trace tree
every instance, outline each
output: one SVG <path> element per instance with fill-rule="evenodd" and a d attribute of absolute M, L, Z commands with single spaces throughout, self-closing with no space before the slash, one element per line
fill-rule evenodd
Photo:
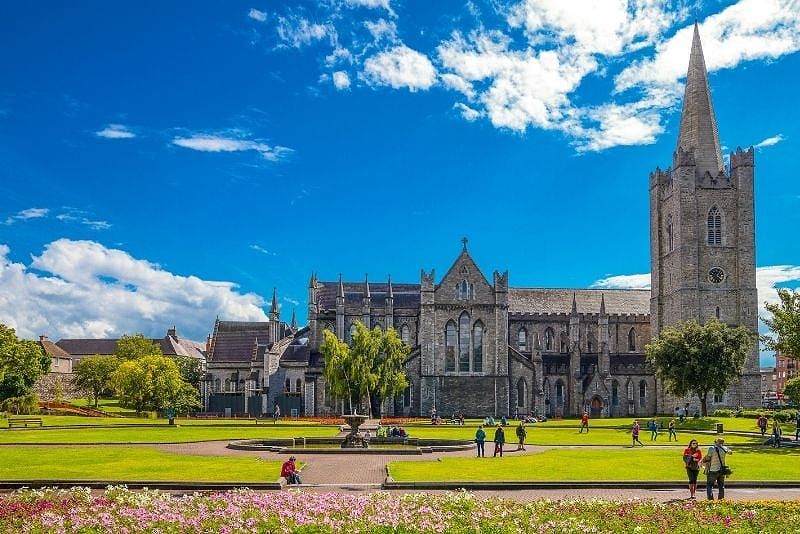
<path fill-rule="evenodd" d="M 701 402 L 701 412 L 704 417 L 707 413 L 707 398 L 709 393 L 723 394 L 727 387 L 740 377 L 748 354 L 758 337 L 745 326 L 732 327 L 714 319 L 702 325 L 694 321 L 683 322 L 665 329 L 649 344 L 645 347 L 647 361 L 656 370 L 656 375 L 664 381 L 668 391 L 678 396 L 684 396 L 694 393 Z"/>
<path fill-rule="evenodd" d="M 200 382 L 203 377 L 203 373 L 199 359 L 189 356 L 179 355 L 169 356 L 176 362 L 183 380 L 194 386 L 199 391 Z"/>
<path fill-rule="evenodd" d="M 390 328 L 385 332 L 377 327 L 369 331 L 361 322 L 356 322 L 356 331 L 353 337 L 351 347 L 341 341 L 330 331 L 324 330 L 325 341 L 320 349 L 325 359 L 323 374 L 334 396 L 348 398 L 352 407 L 356 407 L 367 397 L 370 414 L 379 414 L 381 404 L 384 399 L 402 392 L 408 385 L 403 367 L 404 362 L 410 351 L 402 342 L 394 329 Z"/>
<path fill-rule="evenodd" d="M 800 291 L 794 291 L 786 289 L 778 289 L 779 302 L 774 304 L 766 303 L 765 307 L 773 316 L 763 319 L 765 323 L 775 335 L 774 337 L 764 336 L 765 346 L 769 349 L 781 352 L 791 358 L 800 359 Z"/>
<path fill-rule="evenodd" d="M 800 404 L 800 377 L 796 377 L 787 381 L 783 390 L 784 396 L 796 404 Z"/>
<path fill-rule="evenodd" d="M 141 332 L 133 335 L 123 335 L 119 340 L 116 347 L 115 355 L 122 360 L 132 360 L 147 356 L 162 355 L 162 351 L 159 345 L 154 342 L 149 338 L 146 338 Z"/>
<path fill-rule="evenodd" d="M 120 400 L 120 405 L 134 409 L 138 413 L 161 410 L 175 405 L 176 401 L 182 400 L 181 396 L 185 391 L 184 387 L 185 383 L 182 379 L 178 367 L 172 359 L 162 356 L 143 356 L 137 359 L 122 362 L 112 374 L 110 380 L 112 385 Z"/>
<path fill-rule="evenodd" d="M 94 407 L 97 408 L 100 394 L 105 390 L 111 387 L 110 378 L 120 365 L 120 359 L 114 356 L 105 356 L 95 355 L 85 357 L 75 366 L 74 373 L 74 383 L 79 389 L 91 392 L 94 402 Z"/>
<path fill-rule="evenodd" d="M 37 342 L 30 340 L 18 340 L 14 329 L 0 323 L 0 400 L 9 398 L 24 397 L 30 395 L 33 391 L 33 385 L 50 369 L 51 359 Z"/>

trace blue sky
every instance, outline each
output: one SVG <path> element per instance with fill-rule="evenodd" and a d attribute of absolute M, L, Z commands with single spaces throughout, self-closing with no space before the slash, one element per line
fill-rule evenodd
<path fill-rule="evenodd" d="M 676 141 L 681 92 L 693 20 L 699 20 L 724 152 L 756 144 L 757 259 L 761 300 L 772 298 L 771 285 L 795 287 L 800 279 L 800 189 L 794 169 L 800 131 L 796 89 L 800 79 L 800 7 L 794 0 L 687 3 L 602 1 L 602 9 L 573 2 L 520 0 L 490 1 L 331 0 L 326 2 L 262 2 L 22 3 L 0 7 L 0 319 L 28 336 L 111 336 L 136 330 L 159 336 L 173 322 L 188 337 L 204 338 L 215 318 L 263 319 L 263 303 L 277 286 L 286 321 L 294 307 L 304 322 L 308 279 L 313 269 L 323 279 L 345 278 L 418 282 L 420 267 L 443 274 L 458 253 L 462 235 L 483 271 L 509 268 L 512 286 L 640 285 L 649 269 L 647 174 L 657 166 L 668 167 Z"/>

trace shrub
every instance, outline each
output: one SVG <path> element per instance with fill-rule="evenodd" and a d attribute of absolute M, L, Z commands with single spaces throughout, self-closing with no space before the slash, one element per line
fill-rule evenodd
<path fill-rule="evenodd" d="M 17 415 L 22 415 L 39 414 L 39 397 L 35 392 L 27 395 L 16 397 L 7 398 L 0 403 L 0 407 L 3 411 Z"/>
<path fill-rule="evenodd" d="M 777 420 L 782 423 L 792 422 L 796 419 L 798 411 L 795 409 L 789 409 L 785 410 L 780 410 L 775 412 L 773 417 Z"/>
<path fill-rule="evenodd" d="M 762 413 L 766 413 L 762 410 L 742 410 L 739 414 L 738 416 L 744 418 L 748 418 L 757 419 Z"/>
<path fill-rule="evenodd" d="M 728 409 L 717 409 L 713 412 L 713 416 L 716 417 L 723 418 L 732 417 L 732 410 Z"/>

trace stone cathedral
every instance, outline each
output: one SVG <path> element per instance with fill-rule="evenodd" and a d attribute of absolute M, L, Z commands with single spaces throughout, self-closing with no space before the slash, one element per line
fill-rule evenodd
<path fill-rule="evenodd" d="M 268 328 L 265 323 L 235 323 L 218 321 L 209 344 L 208 365 L 211 387 L 206 398 L 221 394 L 219 371 L 228 389 L 263 389 L 262 411 L 292 401 L 298 414 L 319 415 L 342 413 L 341 401 L 331 398 L 322 379 L 323 360 L 319 350 L 325 328 L 347 342 L 357 320 L 369 327 L 394 327 L 412 351 L 405 364 L 410 386 L 400 397 L 385 402 L 385 415 L 427 417 L 433 408 L 446 417 L 455 411 L 470 416 L 540 413 L 552 416 L 571 416 L 587 411 L 594 416 L 641 416 L 672 412 L 674 407 L 696 399 L 672 399 L 645 363 L 644 348 L 654 334 L 677 321 L 716 319 L 757 329 L 757 299 L 755 274 L 753 149 L 731 153 L 729 169 L 723 162 L 701 43 L 696 25 L 690 57 L 678 140 L 671 167 L 649 174 L 652 290 L 620 289 L 565 289 L 512 287 L 508 271 L 486 276 L 470 256 L 466 238 L 455 261 L 443 277 L 423 270 L 417 283 L 323 280 L 312 274 L 309 286 L 308 326 L 301 329 L 278 322 L 279 328 Z M 755 342 L 740 381 L 708 405 L 757 407 L 760 401 L 759 351 Z M 237 364 L 224 361 L 235 345 L 243 348 Z M 277 322 L 276 297 L 270 317 Z"/>

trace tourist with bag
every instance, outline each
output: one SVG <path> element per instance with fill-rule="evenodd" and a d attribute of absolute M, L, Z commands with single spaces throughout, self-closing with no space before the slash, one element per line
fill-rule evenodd
<path fill-rule="evenodd" d="M 695 499 L 697 481 L 700 469 L 700 464 L 703 457 L 697 440 L 692 439 L 683 453 L 683 459 L 688 477 L 690 495 L 690 499 Z"/>
<path fill-rule="evenodd" d="M 724 486 L 725 478 L 733 473 L 726 463 L 726 455 L 734 453 L 729 448 L 724 446 L 724 438 L 717 438 L 712 446 L 708 450 L 703 460 L 706 468 L 706 488 L 708 500 L 713 500 L 713 490 L 715 483 L 718 488 L 718 499 L 724 499 Z"/>
<path fill-rule="evenodd" d="M 517 451 L 521 450 L 525 451 L 524 443 L 527 433 L 524 425 L 524 421 L 521 421 L 516 429 L 516 434 L 518 441 L 518 446 Z"/>
<path fill-rule="evenodd" d="M 499 454 L 501 458 L 503 455 L 503 447 L 505 440 L 504 431 L 501 425 L 497 424 L 494 436 L 495 447 L 494 454 L 495 458 Z"/>
<path fill-rule="evenodd" d="M 634 420 L 634 423 L 632 429 L 632 448 L 638 443 L 641 447 L 643 444 L 639 439 L 640 430 L 640 426 L 638 420 Z"/>
<path fill-rule="evenodd" d="M 773 439 L 772 442 L 772 446 L 776 448 L 780 448 L 782 439 L 782 429 L 780 424 L 777 419 L 773 421 L 772 434 Z"/>

